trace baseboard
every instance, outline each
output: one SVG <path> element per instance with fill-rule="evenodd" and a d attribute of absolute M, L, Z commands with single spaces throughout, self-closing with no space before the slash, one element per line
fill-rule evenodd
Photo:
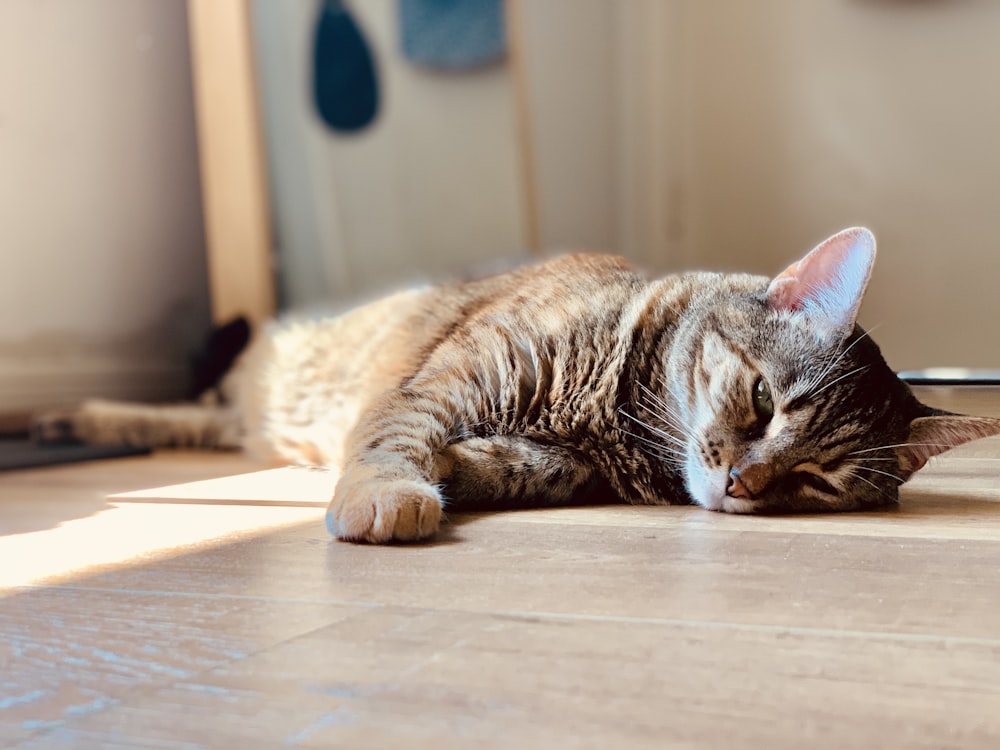
<path fill-rule="evenodd" d="M 69 406 L 88 398 L 96 397 L 153 402 L 178 399 L 184 396 L 190 378 L 189 368 L 184 364 L 131 357 L 102 356 L 97 358 L 75 353 L 71 356 L 26 358 L 0 357 L 0 412 L 22 412 L 35 409 Z"/>

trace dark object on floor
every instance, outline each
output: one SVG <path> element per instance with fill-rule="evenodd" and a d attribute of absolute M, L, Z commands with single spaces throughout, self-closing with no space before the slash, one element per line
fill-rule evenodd
<path fill-rule="evenodd" d="M 367 126 L 375 117 L 378 104 L 378 95 L 374 63 L 369 47 L 355 21 L 342 0 L 324 0 L 318 20 L 314 45 L 313 90 L 316 109 L 325 123 L 335 131 L 352 132 Z"/>
<path fill-rule="evenodd" d="M 0 471 L 31 468 L 59 464 L 118 457 L 150 454 L 150 448 L 127 446 L 93 446 L 76 443 L 52 444 L 41 445 L 30 440 L 0 440 Z"/>
<path fill-rule="evenodd" d="M 210 333 L 202 349 L 195 357 L 192 368 L 192 382 L 190 398 L 195 401 L 206 391 L 216 386 L 225 374 L 229 371 L 237 357 L 246 347 L 250 339 L 251 329 L 248 321 L 242 316 L 216 328 Z"/>
<path fill-rule="evenodd" d="M 947 367 L 945 368 L 930 368 L 919 370 L 902 371 L 897 374 L 902 380 L 912 385 L 1000 385 L 1000 369 L 984 369 Z"/>
<path fill-rule="evenodd" d="M 24 438 L 29 436 L 33 415 L 31 411 L 24 411 L 22 412 L 12 412 L 0 413 L 0 440 L 12 438 Z"/>

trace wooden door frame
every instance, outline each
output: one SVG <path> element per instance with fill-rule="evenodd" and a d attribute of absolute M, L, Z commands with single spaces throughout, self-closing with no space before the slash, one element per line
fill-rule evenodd
<path fill-rule="evenodd" d="M 272 245 L 273 241 L 265 151 L 254 60 L 250 0 L 188 0 L 191 64 L 195 102 L 208 270 L 213 320 L 221 324 L 241 314 L 257 325 L 275 314 L 276 298 Z"/>

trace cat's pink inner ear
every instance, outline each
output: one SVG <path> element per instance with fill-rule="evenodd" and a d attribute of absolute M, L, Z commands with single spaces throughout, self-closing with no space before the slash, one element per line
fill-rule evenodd
<path fill-rule="evenodd" d="M 900 469 L 906 477 L 923 467 L 930 458 L 952 448 L 973 440 L 1000 434 L 1000 419 L 957 415 L 946 415 L 917 418 L 911 422 L 909 436 L 905 444 L 895 448 Z"/>
<path fill-rule="evenodd" d="M 823 242 L 772 280 L 767 292 L 768 302 L 773 309 L 800 312 L 817 317 L 829 325 L 838 329 L 849 329 L 853 328 L 873 267 L 876 249 L 874 236 L 866 228 L 852 228 L 841 231 Z"/>

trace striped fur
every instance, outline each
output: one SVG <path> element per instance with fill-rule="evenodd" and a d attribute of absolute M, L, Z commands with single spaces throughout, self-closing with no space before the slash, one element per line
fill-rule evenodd
<path fill-rule="evenodd" d="M 444 508 L 493 508 L 614 500 L 648 504 L 693 502 L 713 510 L 733 512 L 841 511 L 895 503 L 898 487 L 933 454 L 968 440 L 1000 432 L 1000 421 L 938 413 L 920 404 L 886 364 L 875 344 L 854 321 L 874 257 L 874 242 L 865 230 L 850 230 L 829 240 L 775 279 L 696 272 L 650 281 L 618 257 L 575 255 L 477 281 L 405 292 L 338 317 L 275 325 L 254 345 L 236 374 L 240 418 L 247 449 L 274 462 L 335 465 L 343 469 L 327 516 L 330 532 L 343 539 L 374 542 L 427 538 L 437 530 Z M 774 410 L 763 414 L 753 397 L 765 386 Z"/>

